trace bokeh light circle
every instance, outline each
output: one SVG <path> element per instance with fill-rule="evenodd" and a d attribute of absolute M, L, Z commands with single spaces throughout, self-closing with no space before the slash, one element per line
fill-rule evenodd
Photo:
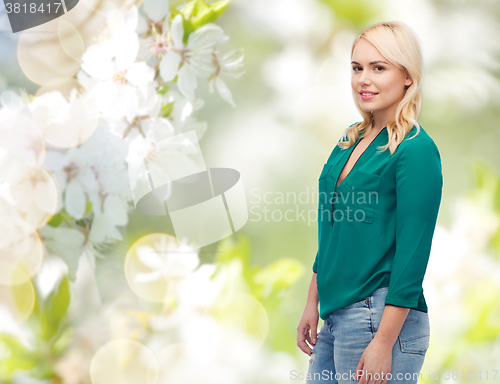
<path fill-rule="evenodd" d="M 243 292 L 227 292 L 218 296 L 211 307 L 204 312 L 214 317 L 226 327 L 234 328 L 249 335 L 253 336 L 258 343 L 263 344 L 267 335 L 269 328 L 269 321 L 267 313 L 265 309 L 261 303 L 251 295 Z"/>
<path fill-rule="evenodd" d="M 84 86 L 80 83 L 77 79 L 69 77 L 60 77 L 52 80 L 46 83 L 39 87 L 35 94 L 35 99 L 45 93 L 49 92 L 56 91 L 60 92 L 65 99 L 69 101 L 70 95 L 72 89 L 76 88 L 78 92 L 83 93 L 85 90 Z"/>
<path fill-rule="evenodd" d="M 70 57 L 79 63 L 85 51 L 84 43 L 82 37 L 78 31 L 71 23 L 64 19 L 59 18 L 58 21 L 58 27 L 57 29 L 60 43 L 65 53 Z"/>
<path fill-rule="evenodd" d="M 0 124 L 0 152 L 4 151 L 10 157 L 35 165 L 42 165 L 45 157 L 45 144 L 41 132 L 35 123 L 28 117 L 22 114 L 16 113 L 1 121 Z"/>
<path fill-rule="evenodd" d="M 185 275 L 198 266 L 199 262 L 198 256 L 196 252 L 187 248 L 180 248 L 176 238 L 168 234 L 154 233 L 149 235 L 145 236 L 134 243 L 128 252 L 125 261 L 125 274 L 128 283 L 132 290 L 141 298 L 148 301 L 162 303 L 167 303 L 167 301 L 174 298 L 177 284 L 183 279 Z"/>
<path fill-rule="evenodd" d="M 34 228 L 37 229 L 45 225 L 56 210 L 58 196 L 56 186 L 52 178 L 43 168 L 20 161 L 10 157 L 7 161 L 2 162 L 2 166 L 0 169 L 0 184 L 6 188 L 2 196 L 0 196 L 0 216 L 12 216 L 21 218 Z"/>
<path fill-rule="evenodd" d="M 180 342 L 168 345 L 164 347 L 155 354 L 159 367 L 159 377 L 158 384 L 167 384 L 171 383 L 182 384 L 200 383 L 209 384 L 218 384 L 216 368 L 212 364 L 211 358 L 206 362 L 203 360 L 197 360 L 192 351 L 193 346 L 188 343 Z M 197 369 L 192 369 L 194 359 Z"/>
<path fill-rule="evenodd" d="M 71 77 L 77 72 L 80 67 L 79 61 L 75 60 L 68 55 L 61 44 L 59 34 L 57 33 L 49 33 L 49 31 L 57 30 L 58 20 L 56 19 L 37 27 L 38 34 L 30 30 L 21 32 L 18 42 L 17 51 L 17 56 L 19 64 L 23 72 L 30 80 L 39 85 L 60 77 Z"/>
<path fill-rule="evenodd" d="M 21 322 L 27 319 L 33 311 L 35 300 L 35 295 L 33 286 L 31 281 L 21 269 L 11 264 L 0 262 L 0 306 L 6 307 L 16 321 Z"/>
<path fill-rule="evenodd" d="M 43 255 L 42 244 L 35 229 L 23 220 L 17 217 L 9 216 L 0 216 L 0 232 L 2 235 L 0 238 L 0 262 L 14 266 L 19 268 L 23 273 L 18 275 L 27 279 L 33 277 L 39 269 L 42 263 Z M 17 281 L 16 284 L 22 283 L 22 281 Z"/>
<path fill-rule="evenodd" d="M 121 384 L 136 384 L 140 383 L 147 384 L 153 384 L 157 382 L 158 376 L 158 365 L 154 356 L 147 347 L 136 341 L 125 339 L 120 339 L 112 341 L 100 348 L 94 356 L 91 363 L 90 370 L 90 376 L 93 384 L 108 384 L 112 383 Z"/>
<path fill-rule="evenodd" d="M 46 88 L 46 90 L 34 98 L 30 106 L 31 112 L 33 116 L 33 120 L 39 128 L 46 142 L 59 147 L 64 148 L 76 147 L 90 138 L 97 128 L 100 117 L 97 107 L 92 103 L 88 102 L 89 95 L 86 93 L 80 94 L 78 85 L 70 82 L 62 83 L 63 82 L 52 81 Z M 64 94 L 57 89 L 59 87 L 64 91 L 72 85 L 74 86 L 69 92 L 69 99 L 67 100 Z M 52 88 L 56 88 L 50 91 L 48 90 Z"/>

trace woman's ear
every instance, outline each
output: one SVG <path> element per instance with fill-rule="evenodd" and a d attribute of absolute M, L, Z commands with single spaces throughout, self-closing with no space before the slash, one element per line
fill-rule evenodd
<path fill-rule="evenodd" d="M 407 88 L 413 84 L 413 81 L 410 76 L 408 76 L 405 81 L 405 88 Z"/>

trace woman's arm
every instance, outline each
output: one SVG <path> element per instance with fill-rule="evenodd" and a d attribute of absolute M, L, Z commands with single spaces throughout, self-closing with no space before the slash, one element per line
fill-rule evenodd
<path fill-rule="evenodd" d="M 360 380 L 360 384 L 373 383 L 373 376 L 378 373 L 382 379 L 382 383 L 387 383 L 389 377 L 388 374 L 391 370 L 392 364 L 392 349 L 403 326 L 405 320 L 411 308 L 395 306 L 387 304 L 386 303 L 380 324 L 375 336 L 363 353 L 356 368 L 356 379 Z M 372 377 L 367 377 L 369 372 Z"/>
<path fill-rule="evenodd" d="M 298 326 L 297 329 L 297 345 L 305 354 L 311 355 L 312 348 L 310 346 L 316 345 L 317 337 L 317 328 L 319 320 L 319 316 L 318 305 L 319 301 L 318 297 L 316 277 L 317 273 L 313 272 L 308 294 L 306 305 Z M 309 345 L 305 342 L 309 342 Z"/>
<path fill-rule="evenodd" d="M 316 277 L 317 279 L 317 273 L 313 272 L 313 274 L 310 285 L 309 289 L 308 294 L 306 305 L 311 305 L 317 308 L 318 306 L 319 301 L 317 289 L 317 282 Z"/>
<path fill-rule="evenodd" d="M 436 224 L 441 200 L 443 180 L 440 155 L 437 147 L 431 140 L 422 140 L 414 143 L 403 150 L 396 165 L 396 242 L 394 258 L 392 264 L 389 287 L 385 303 L 395 306 L 418 309 L 422 293 L 422 285 L 429 258 L 434 231 Z"/>
<path fill-rule="evenodd" d="M 411 308 L 400 307 L 386 304 L 382 316 L 378 331 L 376 333 L 374 339 L 392 349 L 393 346 L 396 341 L 399 334 L 401 330 L 405 320 Z"/>

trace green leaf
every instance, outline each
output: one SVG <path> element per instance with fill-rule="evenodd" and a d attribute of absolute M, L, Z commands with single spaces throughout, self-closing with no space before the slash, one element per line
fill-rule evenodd
<path fill-rule="evenodd" d="M 53 380 L 49 382 L 55 384 L 60 382 L 53 379 L 56 375 L 54 371 L 54 362 L 48 359 L 40 358 L 36 366 L 29 370 L 30 376 L 33 378 L 45 381 L 48 380 Z"/>
<path fill-rule="evenodd" d="M 35 301 L 32 313 L 25 322 L 37 337 L 41 336 L 42 331 L 42 327 L 41 325 L 43 313 L 43 309 L 41 307 L 42 302 L 39 291 L 37 289 L 34 283 L 35 293 Z"/>
<path fill-rule="evenodd" d="M 162 84 L 157 90 L 157 93 L 163 95 L 167 93 L 169 91 L 170 87 L 166 84 Z"/>
<path fill-rule="evenodd" d="M 214 23 L 220 16 L 225 10 L 229 4 L 231 0 L 225 0 L 219 1 L 210 5 L 209 5 L 204 1 L 200 0 L 197 4 L 199 10 L 197 14 L 196 26 L 197 28 L 208 23 Z M 204 5 L 200 5 L 203 3 Z"/>
<path fill-rule="evenodd" d="M 67 327 L 54 342 L 52 345 L 52 350 L 55 355 L 58 356 L 64 353 L 74 340 L 74 330 L 68 327 Z"/>
<path fill-rule="evenodd" d="M 186 4 L 186 5 L 181 11 L 183 18 L 183 24 L 184 32 L 183 41 L 186 45 L 189 36 L 192 32 L 209 23 L 213 23 L 217 20 L 227 7 L 231 0 L 223 0 L 209 5 L 205 0 L 194 0 Z"/>
<path fill-rule="evenodd" d="M 171 102 L 167 104 L 161 106 L 161 117 L 168 118 L 173 110 L 174 101 Z"/>
<path fill-rule="evenodd" d="M 497 179 L 496 181 L 496 185 L 494 191 L 494 198 L 493 196 L 494 202 L 493 200 L 494 208 L 495 212 L 500 213 L 500 179 Z"/>
<path fill-rule="evenodd" d="M 498 314 L 500 298 L 500 293 L 495 289 L 496 285 L 490 279 L 486 279 L 469 288 L 465 296 L 464 303 L 464 308 L 467 313 L 471 314 L 471 326 L 464 335 L 466 340 L 470 343 L 479 343 L 492 342 L 498 338 L 500 334 L 500 318 Z"/>
<path fill-rule="evenodd" d="M 90 219 L 84 218 L 81 219 L 74 222 L 76 223 L 76 224 L 81 227 L 85 228 L 90 223 Z"/>
<path fill-rule="evenodd" d="M 66 313 L 70 302 L 69 284 L 67 276 L 64 276 L 61 280 L 57 288 L 53 290 L 43 305 L 44 313 L 42 320 L 42 338 L 49 341 L 59 330 L 60 324 Z"/>
<path fill-rule="evenodd" d="M 92 208 L 92 203 L 88 200 L 87 200 L 85 213 L 84 216 L 91 212 Z"/>
<path fill-rule="evenodd" d="M 277 295 L 280 291 L 289 287 L 297 281 L 304 272 L 304 267 L 299 261 L 292 259 L 282 258 L 257 272 L 254 276 L 254 282 L 262 287 L 259 293 L 263 298 L 266 298 L 272 294 Z"/>
<path fill-rule="evenodd" d="M 488 314 L 489 316 L 488 310 L 483 310 L 480 315 L 476 325 L 465 334 L 465 339 L 471 343 L 479 343 L 492 342 L 497 339 L 500 334 L 500 327 L 491 327 L 487 320 Z"/>
<path fill-rule="evenodd" d="M 235 244 L 234 238 L 228 237 L 219 242 L 216 259 L 216 264 L 229 264 L 232 260 L 236 259 L 240 259 L 242 263 L 243 271 L 245 277 L 252 277 L 255 272 L 259 270 L 256 267 L 251 273 L 250 271 L 251 269 L 249 265 L 250 256 L 249 239 L 244 235 L 240 235 L 238 238 L 239 244 Z"/>
<path fill-rule="evenodd" d="M 367 26 L 367 24 L 381 13 L 381 7 L 375 3 L 362 0 L 319 0 L 331 8 L 332 14 L 338 24 L 346 23 L 349 27 L 353 26 L 357 29 L 362 29 Z"/>
<path fill-rule="evenodd" d="M 70 215 L 63 209 L 57 214 L 52 216 L 50 220 L 47 224 L 53 227 L 58 227 L 63 221 L 67 223 L 68 225 L 68 222 L 74 219 L 71 215 Z M 87 209 L 89 203 L 91 204 L 89 201 L 87 204 Z"/>
<path fill-rule="evenodd" d="M 189 19 L 192 15 L 195 5 L 198 0 L 193 0 L 189 2 L 180 10 L 180 12 L 183 16 L 184 19 Z"/>
<path fill-rule="evenodd" d="M 185 3 L 185 0 L 169 0 L 169 4 L 171 8 L 171 12 L 175 10 L 176 11 L 178 12 L 177 9 L 179 6 Z"/>
<path fill-rule="evenodd" d="M 476 181 L 476 184 L 479 189 L 487 189 L 495 191 L 498 183 L 498 179 L 494 171 L 490 165 L 485 162 L 481 160 L 475 160 L 473 163 L 473 168 Z"/>
<path fill-rule="evenodd" d="M 175 16 L 179 15 L 183 16 L 183 13 L 176 8 L 171 8 L 170 16 L 168 22 L 171 23 L 171 22 L 175 17 Z"/>
<path fill-rule="evenodd" d="M 50 219 L 47 223 L 49 225 L 53 227 L 57 227 L 62 223 L 63 219 L 61 214 L 55 214 L 57 215 L 52 215 Z"/>
<path fill-rule="evenodd" d="M 10 377 L 10 373 L 11 373 L 18 369 L 26 370 L 36 366 L 38 360 L 37 355 L 22 344 L 15 336 L 7 334 L 0 334 L 0 354 L 2 358 L 0 361 L 0 377 Z"/>
<path fill-rule="evenodd" d="M 492 241 L 492 245 L 496 250 L 500 250 L 500 227 L 499 227 L 495 235 L 493 236 Z M 498 251 L 494 256 L 494 258 L 498 261 L 499 261 L 500 255 Z"/>

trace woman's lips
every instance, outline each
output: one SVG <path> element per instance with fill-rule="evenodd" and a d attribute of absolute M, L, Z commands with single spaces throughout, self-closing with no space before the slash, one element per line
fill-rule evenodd
<path fill-rule="evenodd" d="M 378 93 L 376 94 L 372 94 L 368 96 L 364 96 L 364 95 L 360 93 L 361 99 L 364 100 L 369 100 L 373 98 L 377 95 L 378 95 Z"/>

